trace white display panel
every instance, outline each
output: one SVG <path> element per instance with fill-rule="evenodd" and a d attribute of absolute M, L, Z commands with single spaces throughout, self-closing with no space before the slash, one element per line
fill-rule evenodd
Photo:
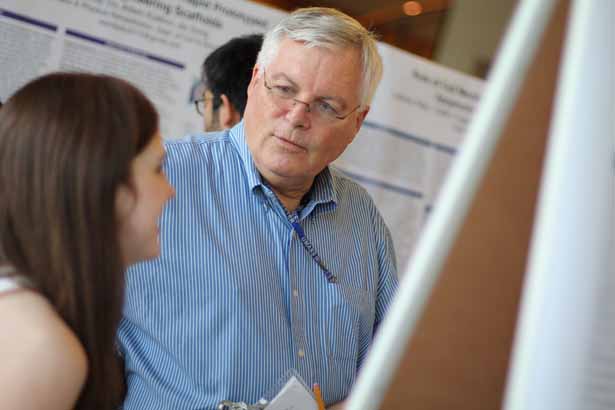
<path fill-rule="evenodd" d="M 615 60 L 614 32 L 612 22 L 615 15 L 615 4 L 609 0 L 596 1 L 574 1 L 570 11 L 560 75 L 532 242 L 504 408 L 508 410 L 590 410 L 611 409 L 615 407 L 615 225 Z"/>
<path fill-rule="evenodd" d="M 135 84 L 153 101 L 161 116 L 161 132 L 164 137 L 178 137 L 202 128 L 203 121 L 196 113 L 191 102 L 199 84 L 201 67 L 204 58 L 214 49 L 231 38 L 239 35 L 265 32 L 283 16 L 283 12 L 242 0 L 213 1 L 209 0 L 0 0 L 0 69 L 3 74 L 0 80 L 0 98 L 4 101 L 19 87 L 34 77 L 51 71 L 62 70 L 87 71 L 118 76 Z"/>

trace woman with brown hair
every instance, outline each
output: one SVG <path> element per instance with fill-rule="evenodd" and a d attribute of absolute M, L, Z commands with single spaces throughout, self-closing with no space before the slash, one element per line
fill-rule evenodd
<path fill-rule="evenodd" d="M 165 202 L 175 193 L 162 172 L 164 153 L 158 129 L 158 116 L 151 102 L 133 86 L 116 78 L 88 74 L 56 73 L 34 80 L 15 93 L 0 110 L 0 364 L 0 409 L 113 409 L 121 403 L 123 376 L 116 357 L 114 341 L 123 303 L 125 268 L 132 263 L 157 256 L 159 251 L 157 222 Z"/>

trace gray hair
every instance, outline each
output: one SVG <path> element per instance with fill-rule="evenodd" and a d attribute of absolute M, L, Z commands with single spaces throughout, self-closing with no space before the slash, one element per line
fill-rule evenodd
<path fill-rule="evenodd" d="M 265 35 L 262 47 L 257 59 L 257 65 L 264 70 L 277 54 L 281 42 L 286 38 L 304 43 L 306 47 L 323 47 L 331 50 L 354 47 L 361 52 L 362 69 L 361 105 L 367 107 L 370 103 L 382 76 L 382 61 L 377 48 L 374 34 L 365 29 L 360 23 L 351 17 L 335 9 L 322 7 L 312 7 L 297 9 L 280 22 Z"/>

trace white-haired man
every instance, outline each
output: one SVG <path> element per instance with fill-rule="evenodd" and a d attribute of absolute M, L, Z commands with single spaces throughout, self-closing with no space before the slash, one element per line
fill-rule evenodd
<path fill-rule="evenodd" d="M 201 134 L 167 142 L 167 174 L 177 193 L 161 219 L 162 257 L 129 270 L 125 314 L 119 331 L 119 345 L 126 364 L 127 394 L 123 409 L 213 409 L 220 400 L 254 402 L 276 387 L 292 368 L 309 384 L 319 383 L 327 406 L 344 401 L 397 287 L 395 260 L 390 234 L 369 196 L 363 189 L 328 166 L 341 154 L 360 129 L 381 74 L 381 62 L 372 35 L 347 15 L 327 8 L 307 8 L 292 13 L 267 34 L 252 75 L 243 122 L 222 133 Z"/>

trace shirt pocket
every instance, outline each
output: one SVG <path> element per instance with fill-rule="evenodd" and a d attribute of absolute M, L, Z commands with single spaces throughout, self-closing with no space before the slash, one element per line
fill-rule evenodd
<path fill-rule="evenodd" d="M 338 287 L 331 308 L 331 315 L 328 320 L 327 339 L 327 355 L 329 360 L 340 365 L 340 361 L 352 366 L 356 369 L 361 352 L 371 341 L 375 308 L 374 299 L 368 292 L 361 288 L 345 287 Z"/>

